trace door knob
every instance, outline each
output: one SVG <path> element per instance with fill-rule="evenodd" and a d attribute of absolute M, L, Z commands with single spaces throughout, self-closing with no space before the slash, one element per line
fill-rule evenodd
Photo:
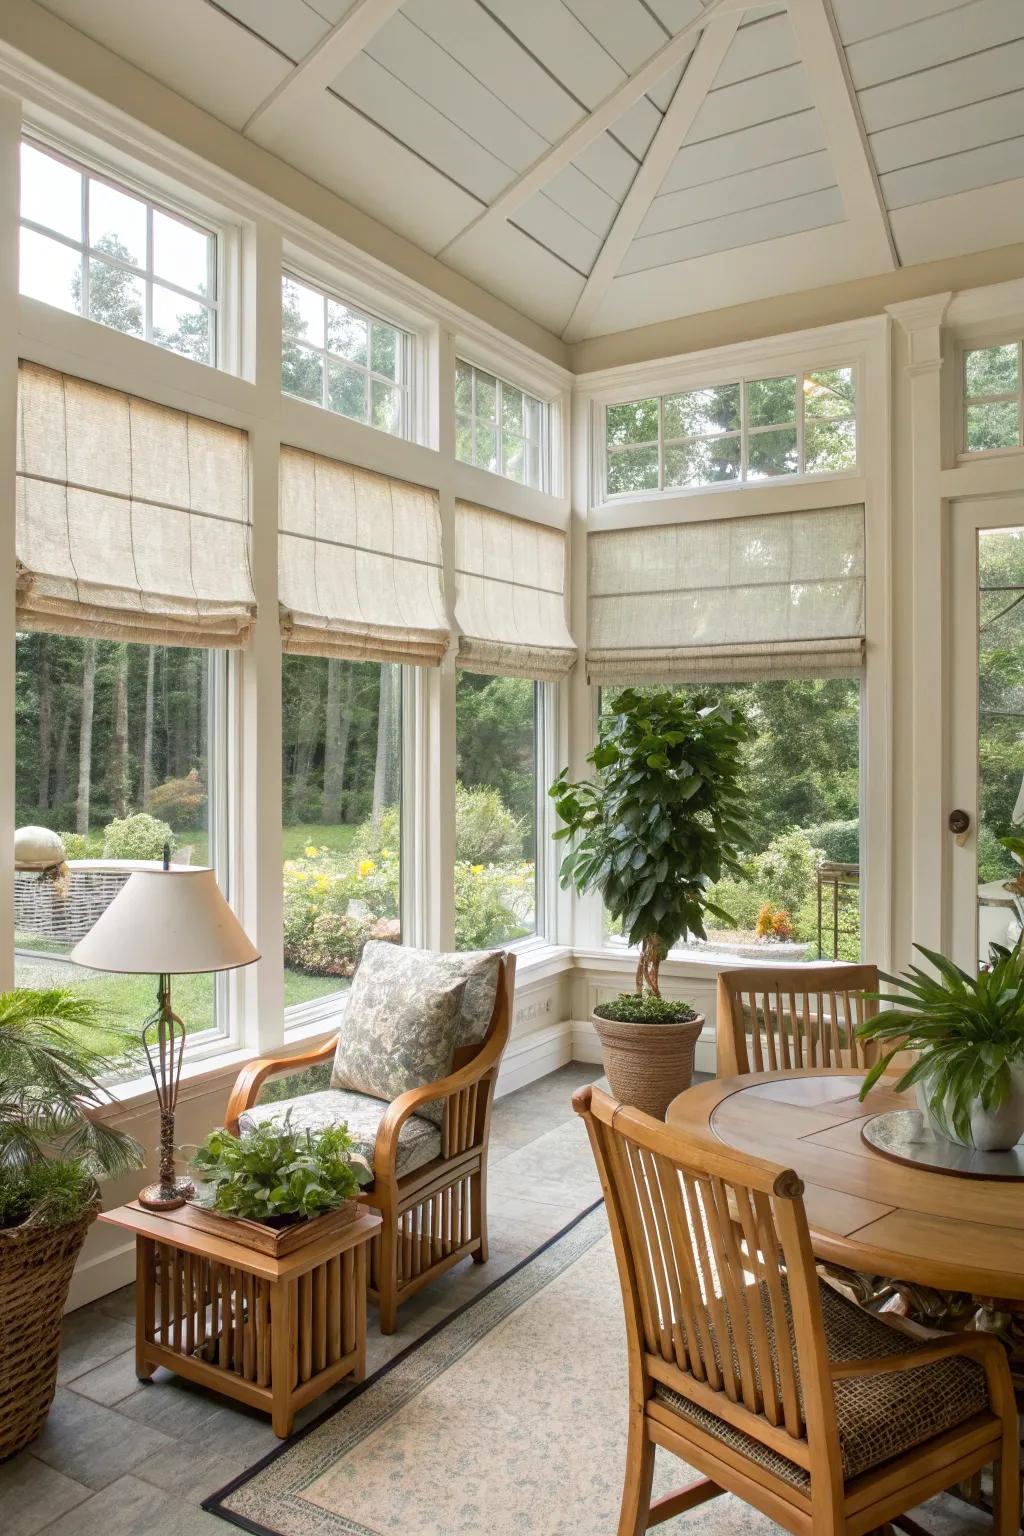
<path fill-rule="evenodd" d="M 949 830 L 954 836 L 958 847 L 966 844 L 971 823 L 970 815 L 964 809 L 955 809 L 949 813 L 948 822 Z"/>

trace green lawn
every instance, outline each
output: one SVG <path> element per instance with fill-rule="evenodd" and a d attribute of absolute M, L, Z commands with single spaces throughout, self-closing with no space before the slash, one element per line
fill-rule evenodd
<path fill-rule="evenodd" d="M 307 846 L 326 847 L 335 853 L 342 854 L 348 851 L 354 839 L 357 829 L 354 825 L 300 823 L 283 826 L 283 855 L 285 859 L 301 858 Z"/>

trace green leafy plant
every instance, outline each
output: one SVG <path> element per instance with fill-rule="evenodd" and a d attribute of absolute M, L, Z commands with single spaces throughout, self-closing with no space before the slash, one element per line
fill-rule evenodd
<path fill-rule="evenodd" d="M 193 768 L 183 777 L 167 779 L 151 791 L 148 801 L 148 809 L 157 819 L 163 818 L 176 829 L 195 828 L 201 824 L 201 814 L 207 804 L 207 792 L 197 770 Z"/>
<path fill-rule="evenodd" d="M 732 927 L 733 917 L 711 900 L 708 887 L 727 873 L 746 878 L 740 854 L 751 845 L 741 780 L 742 750 L 753 734 L 740 712 L 666 689 L 644 695 L 629 688 L 612 699 L 610 713 L 602 718 L 599 742 L 587 759 L 597 771 L 594 779 L 573 783 L 564 769 L 549 790 L 563 825 L 554 836 L 574 840 L 561 865 L 561 883 L 580 892 L 599 891 L 612 918 L 620 918 L 626 941 L 641 948 L 635 987 L 659 995 L 658 973 L 661 962 L 675 943 L 692 935 L 704 939 L 707 914 Z"/>
<path fill-rule="evenodd" d="M 102 1021 L 95 1003 L 67 989 L 19 989 L 0 994 L 0 1228 L 34 1217 L 60 1225 L 89 1204 L 94 1195 L 96 1174 L 116 1175 L 143 1163 L 141 1151 L 133 1139 L 106 1124 L 96 1113 L 110 1099 L 100 1079 L 123 1064 L 94 1044 Z M 104 1027 L 103 1038 L 109 1039 L 109 1027 Z"/>
<path fill-rule="evenodd" d="M 993 944 L 991 965 L 972 976 L 938 953 L 915 944 L 938 974 L 934 977 L 915 964 L 900 978 L 882 973 L 882 979 L 900 989 L 899 993 L 877 993 L 877 1000 L 892 1005 L 857 1027 L 860 1038 L 890 1044 L 868 1072 L 861 1091 L 862 1100 L 900 1050 L 918 1052 L 917 1058 L 896 1084 L 898 1091 L 921 1082 L 933 1113 L 944 1128 L 951 1126 L 957 1137 L 969 1143 L 972 1105 L 978 1100 L 987 1112 L 994 1112 L 1006 1101 L 1012 1086 L 1011 1068 L 1024 1060 L 1024 938 L 1011 950 Z"/>
<path fill-rule="evenodd" d="M 192 1162 L 202 1181 L 197 1194 L 200 1203 L 223 1214 L 266 1223 L 286 1218 L 309 1218 L 337 1208 L 373 1178 L 365 1161 L 352 1153 L 353 1141 L 345 1125 L 330 1127 L 316 1133 L 292 1127 L 287 1115 L 283 1121 L 263 1123 L 239 1139 L 223 1129 L 214 1131 L 197 1150 Z"/>
<path fill-rule="evenodd" d="M 169 824 L 143 812 L 120 819 L 115 817 L 104 830 L 103 857 L 114 859 L 159 859 L 162 855 L 164 845 L 168 844 L 172 850 L 175 846 L 175 836 Z"/>
<path fill-rule="evenodd" d="M 649 992 L 639 993 L 621 993 L 616 999 L 596 1005 L 593 1012 L 599 1017 L 610 1021 L 661 1024 L 689 1022 L 699 1017 L 693 1007 L 682 1000 L 666 999 Z"/>

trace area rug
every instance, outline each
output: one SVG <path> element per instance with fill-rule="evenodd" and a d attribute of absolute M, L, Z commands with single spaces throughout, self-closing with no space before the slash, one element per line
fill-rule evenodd
<path fill-rule="evenodd" d="M 242 1529 L 268 1536 L 607 1536 L 616 1531 L 625 1451 L 627 1384 L 622 1306 L 605 1210 L 601 1204 L 584 1213 L 538 1251 L 404 1352 L 302 1433 L 208 1500 L 202 1506 Z M 729 1495 L 664 1524 L 660 1530 L 687 1536 L 768 1536 L 781 1528 Z M 953 1499 L 930 1502 L 922 1516 L 933 1536 L 959 1536 L 991 1529 L 986 1519 Z M 680 1462 L 658 1451 L 655 1496 L 678 1486 L 691 1476 Z"/>

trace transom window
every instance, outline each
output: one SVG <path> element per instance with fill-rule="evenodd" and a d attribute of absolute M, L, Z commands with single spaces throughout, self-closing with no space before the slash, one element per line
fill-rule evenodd
<path fill-rule="evenodd" d="M 218 237 L 216 232 L 38 143 L 21 141 L 20 293 L 213 366 L 218 362 Z"/>
<path fill-rule="evenodd" d="M 286 272 L 282 279 L 282 391 L 393 435 L 406 437 L 411 434 L 410 391 L 412 337 L 406 332 Z"/>
<path fill-rule="evenodd" d="M 856 468 L 857 456 L 854 368 L 838 367 L 709 386 L 675 394 L 608 405 L 605 412 L 606 494 L 611 497 L 663 490 L 686 489 L 733 481 L 757 481 L 792 474 L 825 474 Z"/>
<path fill-rule="evenodd" d="M 544 443 L 547 408 L 544 402 L 519 388 L 462 360 L 457 360 L 455 390 L 456 412 L 456 456 L 458 460 L 501 475 L 536 489 L 544 489 Z"/>
<path fill-rule="evenodd" d="M 964 424 L 963 439 L 965 452 L 973 452 L 1020 447 L 1022 443 L 1022 392 L 1021 342 L 1013 341 L 1005 344 L 968 350 L 964 354 L 963 392 L 964 396 Z"/>

